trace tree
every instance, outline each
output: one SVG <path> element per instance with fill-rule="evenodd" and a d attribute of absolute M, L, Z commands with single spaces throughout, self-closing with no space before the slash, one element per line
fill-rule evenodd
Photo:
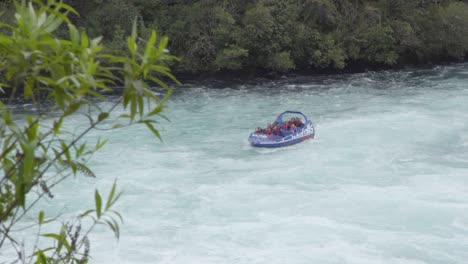
<path fill-rule="evenodd" d="M 15 2 L 15 24 L 1 23 L 0 44 L 0 89 L 9 94 L 9 103 L 19 97 L 32 102 L 39 109 L 31 114 L 15 113 L 0 101 L 0 196 L 0 250 L 10 245 L 18 251 L 17 261 L 41 263 L 88 263 L 89 243 L 88 234 L 96 224 L 106 224 L 119 238 L 119 226 L 120 214 L 112 209 L 120 195 L 114 183 L 106 200 L 96 189 L 94 196 L 95 208 L 85 211 L 74 220 L 63 223 L 57 233 L 41 234 L 42 227 L 58 220 L 46 215 L 44 211 L 39 211 L 36 226 L 38 239 L 48 239 L 53 242 L 51 247 L 39 248 L 37 240 L 31 253 L 23 254 L 24 248 L 12 230 L 34 208 L 40 199 L 52 199 L 54 187 L 70 177 L 82 175 L 95 178 L 94 172 L 85 165 L 95 152 L 104 146 L 106 140 L 99 140 L 93 145 L 82 138 L 92 130 L 110 130 L 137 124 L 145 125 L 156 137 L 161 138 L 155 126 L 155 117 L 165 118 L 162 114 L 165 102 L 172 92 L 165 82 L 168 78 L 177 82 L 167 65 L 177 58 L 168 54 L 166 47 L 169 40 L 165 37 L 158 37 L 154 30 L 147 42 L 137 37 L 137 23 L 133 23 L 132 35 L 127 38 L 128 55 L 110 55 L 102 43 L 102 37 L 90 39 L 85 31 L 80 32 L 70 21 L 68 15 L 77 13 L 72 7 L 58 0 L 48 0 L 46 4 L 39 0 Z M 105 99 L 101 92 L 110 92 L 117 83 L 124 84 L 122 95 L 107 110 L 98 103 Z M 88 120 L 87 126 L 75 134 L 65 128 L 73 115 L 81 115 Z M 161 98 L 154 94 L 147 80 L 166 89 L 166 95 Z M 55 34 L 60 27 L 65 27 L 68 37 L 59 39 Z M 114 113 L 117 108 L 123 108 L 126 113 L 118 116 Z M 54 115 L 46 114 L 53 108 Z"/>
<path fill-rule="evenodd" d="M 140 34 L 145 37 L 153 28 L 171 37 L 171 53 L 184 58 L 181 62 L 172 67 L 176 72 L 199 73 L 205 72 L 258 70 L 275 71 L 330 69 L 340 69 L 357 62 L 361 65 L 374 66 L 433 62 L 451 60 L 464 60 L 468 52 L 466 37 L 468 1 L 454 0 L 432 0 L 416 1 L 394 0 L 241 0 L 233 1 L 199 0 L 195 1 L 183 0 L 90 0 L 86 1 L 64 0 L 86 14 L 80 18 L 72 16 L 79 26 L 86 27 L 91 36 L 103 35 L 114 51 L 121 52 L 127 46 L 124 36 L 131 31 L 131 21 L 135 16 L 139 17 Z M 12 17 L 8 11 L 5 16 Z"/>

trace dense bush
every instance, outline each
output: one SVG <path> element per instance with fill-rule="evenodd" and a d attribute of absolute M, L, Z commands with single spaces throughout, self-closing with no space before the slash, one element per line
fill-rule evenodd
<path fill-rule="evenodd" d="M 75 20 L 93 36 L 103 35 L 107 39 L 111 40 L 110 46 L 120 52 L 126 44 L 122 36 L 130 33 L 131 25 L 130 21 L 135 16 L 139 18 L 140 32 L 143 36 L 155 28 L 171 38 L 169 46 L 173 54 L 185 58 L 175 67 L 178 72 L 214 72 L 226 70 L 240 70 L 261 69 L 277 71 L 288 71 L 294 69 L 311 70 L 323 68 L 334 69 L 341 69 L 354 62 L 377 66 L 461 60 L 465 59 L 468 49 L 468 5 L 466 1 L 444 0 L 433 1 L 399 0 L 229 0 L 222 1 L 209 0 L 90 0 L 84 1 L 66 0 L 83 15 Z"/>

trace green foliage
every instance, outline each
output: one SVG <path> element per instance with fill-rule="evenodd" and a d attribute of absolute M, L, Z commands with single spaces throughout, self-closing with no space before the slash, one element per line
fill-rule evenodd
<path fill-rule="evenodd" d="M 461 60 L 466 57 L 468 46 L 466 30 L 468 22 L 466 1 L 449 0 L 437 1 L 371 0 L 255 0 L 224 1 L 206 0 L 191 1 L 133 0 L 104 1 L 100 0 L 80 1 L 67 1 L 85 15 L 79 18 L 72 16 L 79 26 L 86 27 L 90 36 L 94 37 L 102 35 L 114 54 L 118 54 L 126 50 L 127 40 L 123 37 L 131 32 L 133 18 L 138 17 L 139 33 L 147 39 L 155 29 L 172 37 L 169 46 L 172 53 L 184 59 L 173 66 L 177 72 L 214 72 L 224 70 L 264 69 L 274 71 L 286 71 L 294 69 L 318 69 L 322 68 L 341 69 L 351 62 L 358 61 L 362 64 L 377 65 L 391 65 L 409 63 L 422 63 L 446 60 Z"/>
<path fill-rule="evenodd" d="M 361 41 L 357 42 L 358 48 L 360 50 L 358 58 L 366 60 L 372 62 L 382 63 L 391 65 L 396 63 L 398 58 L 398 54 L 396 52 L 396 42 L 393 36 L 393 30 L 388 26 L 382 27 L 384 26 L 377 25 L 369 29 L 358 35 Z"/>
<path fill-rule="evenodd" d="M 468 51 L 468 5 L 460 2 L 454 2 L 444 6 L 431 8 L 418 19 L 425 21 L 425 23 L 421 25 L 421 30 L 419 36 L 425 44 L 426 46 L 423 52 L 424 56 L 432 60 L 436 60 L 442 58 L 450 58 L 458 60 L 464 59 Z"/>
<path fill-rule="evenodd" d="M 276 71 L 283 72 L 296 68 L 291 58 L 290 53 L 291 52 L 280 52 L 275 54 L 274 54 L 268 58 L 267 65 L 268 68 Z"/>
<path fill-rule="evenodd" d="M 227 47 L 218 52 L 217 56 L 214 62 L 218 70 L 220 69 L 237 70 L 241 69 L 244 62 L 248 56 L 248 50 L 234 45 L 231 45 Z"/>
<path fill-rule="evenodd" d="M 106 144 L 107 140 L 99 140 L 95 145 L 82 139 L 92 130 L 110 130 L 137 124 L 145 125 L 160 140 L 156 117 L 166 118 L 161 114 L 171 90 L 164 81 L 170 79 L 177 82 L 168 65 L 177 59 L 169 54 L 167 48 L 168 38 L 160 36 L 153 30 L 147 40 L 139 38 L 136 18 L 131 24 L 128 38 L 123 37 L 128 28 L 122 28 L 121 39 L 125 39 L 125 44 L 119 43 L 119 48 L 125 47 L 126 52 L 116 52 L 115 46 L 110 50 L 102 42 L 102 37 L 90 37 L 87 32 L 78 30 L 69 17 L 79 15 L 72 7 L 60 1 L 50 0 L 45 3 L 38 0 L 30 1 L 15 1 L 15 20 L 11 23 L 0 23 L 0 78 L 3 89 L 10 97 L 9 103 L 16 98 L 32 101 L 38 110 L 31 114 L 17 114 L 0 101 L 0 224 L 0 249 L 10 243 L 18 252 L 23 253 L 24 247 L 16 238 L 15 227 L 34 207 L 40 199 L 54 199 L 53 188 L 68 178 L 80 176 L 97 177 L 86 165 L 87 161 Z M 105 201 L 99 192 L 95 191 L 95 208 L 87 211 L 72 221 L 63 223 L 59 232 L 40 235 L 55 242 L 50 247 L 38 250 L 36 241 L 33 254 L 18 254 L 20 262 L 51 263 L 88 263 L 90 243 L 87 235 L 98 224 L 106 225 L 119 237 L 120 214 L 112 209 L 119 196 L 115 183 Z M 121 97 L 110 107 L 104 110 L 98 101 L 104 98 L 101 91 L 110 91 L 120 82 L 124 87 Z M 88 120 L 87 125 L 75 133 L 65 130 L 66 125 L 70 123 L 70 117 L 79 113 Z M 46 213 L 40 210 L 37 222 L 38 235 L 43 226 L 58 219 L 46 219 Z M 167 92 L 162 98 L 155 95 L 147 81 L 165 88 Z M 117 117 L 114 112 L 119 106 L 126 112 Z M 89 218 L 90 225 L 83 225 L 83 218 Z M 66 33 L 65 38 L 57 35 L 59 30 Z M 54 115 L 47 114 L 50 109 L 54 109 Z"/>

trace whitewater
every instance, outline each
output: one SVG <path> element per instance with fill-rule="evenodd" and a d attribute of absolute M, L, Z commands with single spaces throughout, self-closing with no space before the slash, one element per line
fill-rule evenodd
<path fill-rule="evenodd" d="M 468 63 L 426 69 L 315 76 L 289 76 L 275 81 L 267 80 L 195 83 L 176 88 L 164 112 L 171 122 L 163 121 L 158 125 L 163 141 L 159 141 L 143 125 L 107 132 L 94 132 L 87 138 L 94 141 L 99 135 L 109 139 L 108 144 L 97 154 L 89 165 L 97 175 L 97 180 L 79 177 L 56 189 L 54 199 L 45 204 L 47 214 L 75 215 L 93 206 L 94 187 L 106 193 L 115 179 L 124 193 L 116 206 L 124 218 L 119 242 L 106 228 L 97 228 L 91 237 L 91 263 L 244 264 L 262 263 L 275 264 L 330 263 L 375 264 L 436 264 L 468 263 Z M 257 126 L 264 126 L 285 110 L 299 110 L 308 115 L 316 125 L 316 138 L 294 146 L 272 150 L 252 148 L 247 141 L 249 135 Z"/>

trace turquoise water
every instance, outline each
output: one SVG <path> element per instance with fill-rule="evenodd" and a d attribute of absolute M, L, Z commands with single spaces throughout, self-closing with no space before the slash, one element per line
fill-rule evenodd
<path fill-rule="evenodd" d="M 172 122 L 162 122 L 160 126 L 163 142 L 159 142 L 142 126 L 105 133 L 110 142 L 89 166 L 98 174 L 98 179 L 72 180 L 56 191 L 54 201 L 49 206 L 49 213 L 73 214 L 92 206 L 94 186 L 106 191 L 116 177 L 125 194 L 117 205 L 125 220 L 118 243 L 104 228 L 97 229 L 91 240 L 92 263 L 240 263 L 286 263 L 290 264 L 315 263 L 378 263 L 433 264 L 467 263 L 468 252 L 468 64 L 463 64 L 424 70 L 355 74 L 339 76 L 293 77 L 254 84 L 232 84 L 188 85 L 175 91 L 166 113 Z M 251 148 L 246 139 L 252 129 L 273 121 L 280 112 L 293 109 L 305 112 L 316 124 L 317 138 L 288 148 L 269 150 Z"/>

